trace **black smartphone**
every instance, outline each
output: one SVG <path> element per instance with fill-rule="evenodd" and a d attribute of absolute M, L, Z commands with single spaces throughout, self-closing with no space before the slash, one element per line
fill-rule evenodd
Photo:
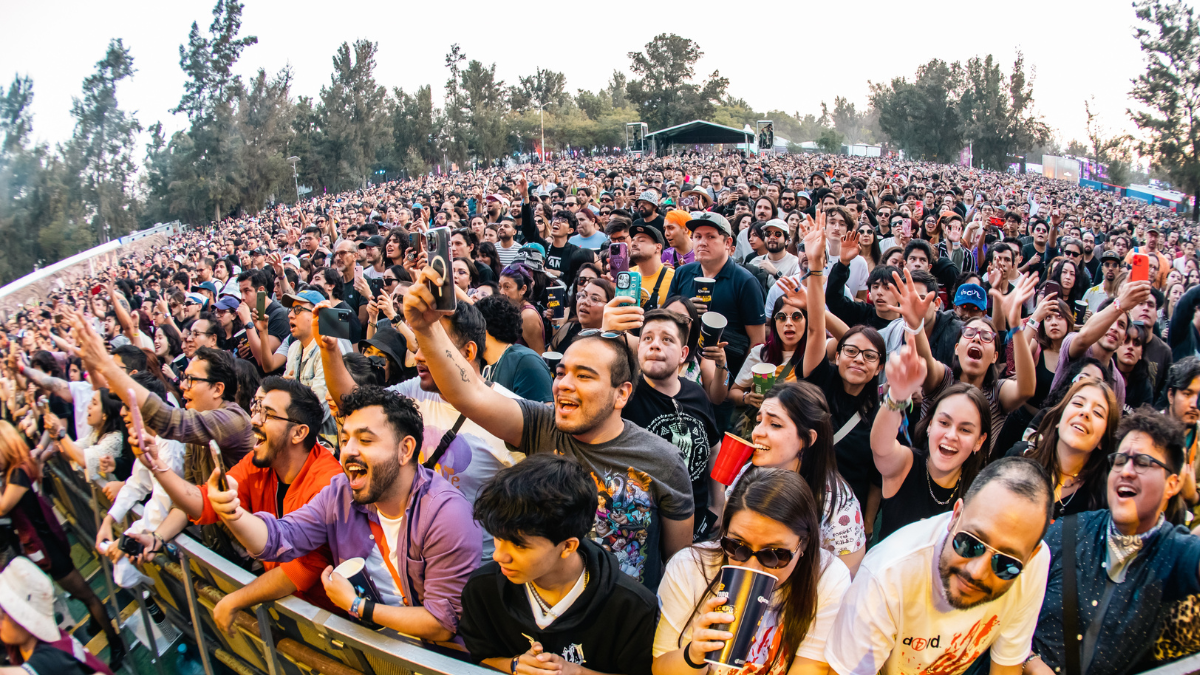
<path fill-rule="evenodd" d="M 265 317 L 266 297 L 266 291 L 258 291 L 256 300 L 257 306 L 257 313 L 259 317 Z"/>
<path fill-rule="evenodd" d="M 344 308 L 322 308 L 318 313 L 318 327 L 322 336 L 350 340 L 350 320 L 351 310 Z"/>
<path fill-rule="evenodd" d="M 428 231 L 425 236 L 428 265 L 438 272 L 441 277 L 441 285 L 429 289 L 433 292 L 436 302 L 436 309 L 442 311 L 454 311 L 457 303 L 454 288 L 450 252 L 449 247 L 451 232 L 448 227 L 438 227 Z"/>
<path fill-rule="evenodd" d="M 140 556 L 144 550 L 143 544 L 127 535 L 123 534 L 119 537 L 118 544 L 118 549 L 122 552 L 132 557 Z"/>

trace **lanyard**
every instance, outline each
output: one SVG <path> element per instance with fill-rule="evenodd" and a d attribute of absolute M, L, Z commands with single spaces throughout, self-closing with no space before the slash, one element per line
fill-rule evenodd
<path fill-rule="evenodd" d="M 404 591 L 404 587 L 397 571 L 390 559 L 390 552 L 385 535 L 379 523 L 368 518 L 370 525 L 377 547 L 380 549 L 385 565 L 391 574 L 396 585 L 397 590 L 400 594 L 405 606 L 410 606 L 410 602 Z"/>

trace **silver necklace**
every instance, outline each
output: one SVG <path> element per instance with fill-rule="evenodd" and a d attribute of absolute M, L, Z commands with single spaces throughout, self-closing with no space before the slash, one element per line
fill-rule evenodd
<path fill-rule="evenodd" d="M 927 483 L 930 495 L 934 502 L 940 506 L 948 505 L 953 499 L 961 482 L 961 474 L 952 491 L 949 497 L 944 501 L 939 500 L 934 493 L 932 489 L 933 484 L 930 473 L 928 469 L 928 465 L 926 465 L 926 469 Z"/>
<path fill-rule="evenodd" d="M 529 581 L 529 586 L 535 599 L 539 606 L 543 614 L 549 616 L 553 619 L 557 619 L 560 615 L 552 611 L 552 608 L 546 600 L 542 598 L 537 589 L 536 585 Z M 590 572 L 585 569 L 584 574 L 584 587 L 580 590 L 585 590 L 590 580 Z"/>

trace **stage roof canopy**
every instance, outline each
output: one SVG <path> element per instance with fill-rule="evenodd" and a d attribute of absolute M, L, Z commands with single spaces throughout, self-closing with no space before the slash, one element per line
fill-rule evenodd
<path fill-rule="evenodd" d="M 733 144 L 746 142 L 747 137 L 753 137 L 755 133 L 701 120 L 695 120 L 686 123 L 653 132 L 646 135 L 646 139 L 652 139 L 661 147 L 667 144 L 675 143 L 680 144 Z"/>

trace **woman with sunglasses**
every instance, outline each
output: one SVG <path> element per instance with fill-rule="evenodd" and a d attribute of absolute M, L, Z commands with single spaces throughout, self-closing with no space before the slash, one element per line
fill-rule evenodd
<path fill-rule="evenodd" d="M 751 349 L 728 394 L 737 403 L 757 410 L 763 402 L 763 396 L 754 392 L 752 368 L 763 363 L 775 366 L 774 375 L 778 383 L 795 382 L 801 375 L 808 337 L 808 322 L 806 308 L 797 296 L 781 296 L 776 300 L 771 317 L 770 330 L 764 344 Z"/>
<path fill-rule="evenodd" d="M 878 487 L 879 478 L 870 455 L 871 422 L 879 406 L 878 378 L 886 348 L 884 341 L 876 329 L 865 325 L 857 325 L 844 332 L 834 345 L 831 357 L 826 337 L 826 311 L 815 311 L 808 314 L 807 345 L 803 359 L 801 377 L 819 388 L 825 396 L 831 415 L 834 448 L 839 469 L 864 511 L 863 515 L 868 530 L 872 527 L 879 500 L 871 501 L 872 486 Z M 785 297 L 805 297 L 804 307 L 825 308 L 823 277 L 819 274 L 810 274 L 805 292 L 797 281 L 781 280 L 777 284 L 784 284 Z M 805 236 L 805 249 L 815 252 L 809 259 L 810 269 L 818 272 L 825 267 L 825 232 L 816 225 Z"/>
<path fill-rule="evenodd" d="M 917 234 L 917 238 L 927 241 L 930 245 L 936 251 L 943 238 L 942 234 L 941 222 L 936 215 L 926 211 L 922 220 L 922 226 Z"/>
<path fill-rule="evenodd" d="M 888 360 L 885 370 L 889 390 L 872 425 L 870 445 L 875 465 L 880 474 L 882 491 L 881 524 L 875 535 L 876 541 L 881 541 L 903 526 L 953 509 L 956 500 L 962 498 L 985 463 L 986 452 L 982 452 L 993 429 L 989 403 L 979 388 L 963 382 L 955 382 L 943 388 L 929 404 L 929 413 L 923 416 L 913 431 L 914 448 L 897 442 L 906 412 L 911 407 L 913 395 L 922 391 L 927 365 L 910 341 Z"/>
<path fill-rule="evenodd" d="M 1120 419 L 1121 409 L 1111 388 L 1101 380 L 1083 376 L 1073 383 L 1064 398 L 1046 412 L 1030 439 L 1017 443 L 1007 452 L 1007 456 L 1025 456 L 1037 462 L 1055 482 L 1055 502 L 1053 518 L 1057 519 L 1070 514 L 1106 508 L 1107 456 L 1116 451 L 1115 435 Z"/>
<path fill-rule="evenodd" d="M 1024 327 L 1026 334 L 1023 339 L 1018 335 L 1012 339 L 1016 376 L 1012 378 L 1002 378 L 997 371 L 996 364 L 1002 349 L 1001 336 L 989 318 L 979 317 L 964 323 L 961 336 L 955 347 L 951 365 L 944 364 L 934 359 L 926 333 L 924 317 L 930 305 L 937 299 L 935 293 L 927 293 L 924 298 L 917 290 L 910 273 L 906 270 L 904 280 L 896 273 L 898 305 L 888 308 L 900 312 L 905 321 L 906 340 L 915 340 L 915 348 L 926 363 L 921 413 L 924 418 L 933 412 L 931 403 L 956 382 L 966 383 L 981 390 L 990 407 L 989 429 L 1001 430 L 1008 415 L 1021 406 L 1036 392 L 1036 374 L 1029 338 L 1038 327 L 1037 323 L 1027 322 Z M 1036 291 L 1037 274 L 1023 274 L 1006 296 L 997 289 L 991 291 L 993 303 L 999 303 L 998 311 L 1014 326 L 1021 326 L 1021 308 Z M 985 457 L 989 459 L 995 451 L 996 439 L 989 434 Z"/>
<path fill-rule="evenodd" d="M 759 467 L 746 473 L 734 488 L 723 513 L 719 542 L 697 544 L 677 554 L 668 562 L 658 593 L 662 611 L 653 646 L 655 675 L 695 675 L 706 670 L 705 654 L 722 649 L 731 635 L 712 626 L 729 623 L 733 617 L 717 611 L 729 599 L 716 595 L 723 565 L 743 567 L 772 575 L 779 579 L 759 626 L 746 665 L 736 673 L 762 673 L 766 675 L 821 675 L 830 671 L 824 655 L 825 644 L 852 576 L 830 551 L 822 549 L 819 510 L 811 490 L 797 472 Z"/>
<path fill-rule="evenodd" d="M 866 261 L 868 273 L 878 265 L 882 256 L 882 252 L 880 249 L 879 240 L 876 234 L 875 228 L 868 223 L 864 223 L 857 226 L 859 254 Z"/>
<path fill-rule="evenodd" d="M 501 294 L 521 310 L 522 326 L 522 338 L 517 342 L 540 354 L 546 351 L 546 341 L 545 330 L 541 315 L 532 301 L 536 291 L 533 275 L 529 268 L 520 263 L 514 263 L 502 270 L 499 285 Z"/>

